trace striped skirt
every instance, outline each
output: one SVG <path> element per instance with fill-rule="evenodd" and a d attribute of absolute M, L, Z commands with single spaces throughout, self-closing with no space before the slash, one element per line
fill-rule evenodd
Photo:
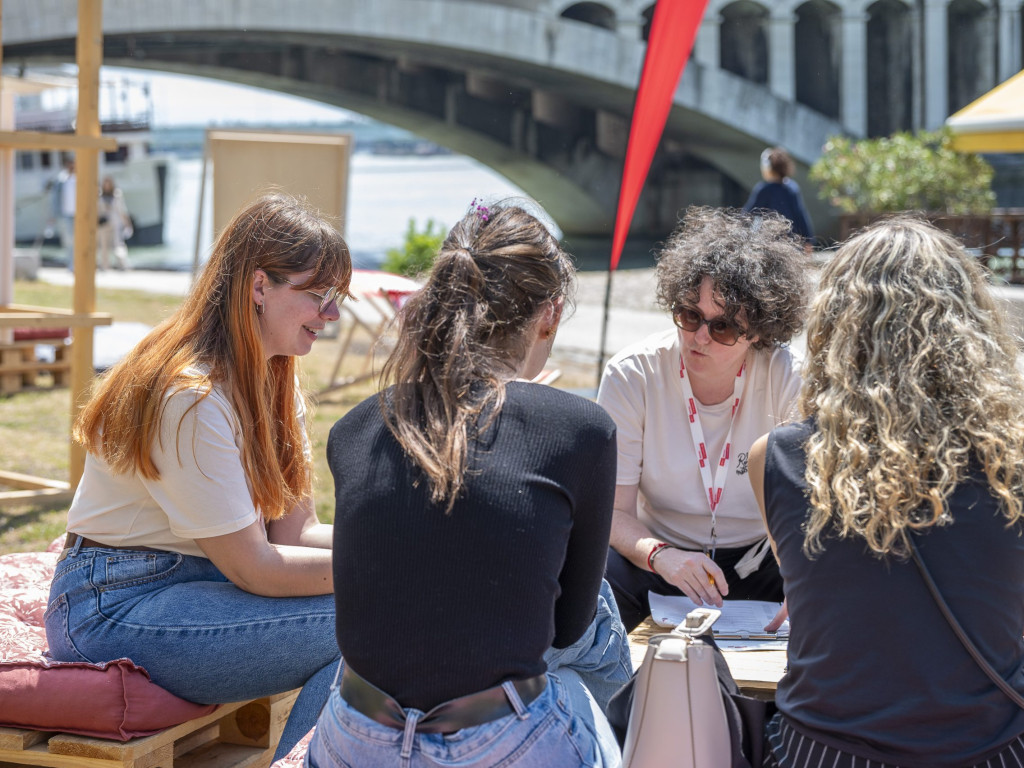
<path fill-rule="evenodd" d="M 844 752 L 816 741 L 793 728 L 781 714 L 776 714 L 766 727 L 767 748 L 763 768 L 899 768 L 897 763 L 885 763 Z M 1024 768 L 1024 739 L 1020 735 L 995 755 L 970 768 Z"/>

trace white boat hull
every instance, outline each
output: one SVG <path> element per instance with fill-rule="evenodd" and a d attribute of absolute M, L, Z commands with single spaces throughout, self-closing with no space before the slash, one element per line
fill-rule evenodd
<path fill-rule="evenodd" d="M 173 158 L 168 156 L 143 156 L 121 163 L 107 163 L 101 156 L 99 178 L 110 175 L 123 193 L 134 227 L 134 234 L 128 245 L 154 245 L 163 243 L 166 206 L 166 191 Z M 15 236 L 18 243 L 38 243 L 55 238 L 58 229 L 54 211 L 54 183 L 60 166 L 25 168 L 19 161 L 15 175 Z M 33 153 L 36 163 L 39 159 L 38 153 Z"/>

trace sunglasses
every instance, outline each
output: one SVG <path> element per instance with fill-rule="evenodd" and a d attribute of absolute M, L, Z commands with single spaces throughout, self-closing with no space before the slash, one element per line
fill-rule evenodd
<path fill-rule="evenodd" d="M 726 346 L 732 346 L 736 344 L 740 337 L 746 336 L 747 332 L 735 324 L 720 317 L 709 320 L 705 318 L 696 308 L 684 307 L 676 307 L 673 311 L 673 319 L 676 325 L 685 331 L 692 333 L 696 333 L 702 325 L 706 325 L 710 336 L 713 341 Z"/>
<path fill-rule="evenodd" d="M 332 302 L 339 298 L 340 289 L 335 286 L 330 288 L 322 294 L 308 289 L 303 289 L 307 293 L 315 297 L 320 301 L 318 310 L 321 314 L 325 312 Z M 285 278 L 278 278 L 283 282 L 298 288 L 297 284 Z"/>

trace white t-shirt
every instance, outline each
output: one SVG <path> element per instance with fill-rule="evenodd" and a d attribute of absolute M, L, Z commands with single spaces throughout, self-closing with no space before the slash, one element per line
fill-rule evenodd
<path fill-rule="evenodd" d="M 187 388 L 166 397 L 159 440 L 155 440 L 150 453 L 161 477 L 156 480 L 144 479 L 139 473 L 113 474 L 104 459 L 88 453 L 84 472 L 68 514 L 68 530 L 113 546 L 142 546 L 197 556 L 205 556 L 194 540 L 237 532 L 261 518 L 259 510 L 255 507 L 240 458 L 243 437 L 237 415 L 224 394 L 216 387 L 191 410 L 201 391 Z M 305 419 L 301 399 L 297 398 L 300 419 Z"/>
<path fill-rule="evenodd" d="M 597 399 L 614 419 L 618 429 L 617 485 L 639 485 L 637 517 L 656 537 L 686 549 L 701 550 L 710 543 L 711 519 L 710 507 L 697 461 L 680 379 L 680 346 L 676 328 L 653 335 L 619 352 L 606 364 Z M 747 474 L 747 456 L 753 441 L 795 415 L 793 409 L 800 387 L 799 362 L 788 347 L 768 350 L 748 350 L 744 387 L 732 431 L 732 457 L 722 496 L 716 512 L 717 546 L 722 548 L 745 547 L 763 538 L 766 534 Z M 697 405 L 708 452 L 716 466 L 730 427 L 732 398 L 713 406 Z"/>
<path fill-rule="evenodd" d="M 61 215 L 67 217 L 74 217 L 76 208 L 76 175 L 72 173 L 65 176 L 62 181 L 60 192 Z"/>

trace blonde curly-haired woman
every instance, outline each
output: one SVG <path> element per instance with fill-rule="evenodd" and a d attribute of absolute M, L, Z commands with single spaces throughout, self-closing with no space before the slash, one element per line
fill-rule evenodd
<path fill-rule="evenodd" d="M 821 291 L 811 310 L 799 423 L 775 429 L 752 447 L 750 472 L 780 564 L 790 614 L 789 671 L 780 683 L 776 699 L 780 712 L 768 725 L 769 766 L 992 766 L 1024 764 L 1024 712 L 972 660 L 941 613 L 909 553 L 912 540 L 953 613 L 981 653 L 1013 689 L 1024 693 L 1024 539 L 1021 526 L 1024 473 L 1024 380 L 1015 365 L 1018 350 L 989 291 L 983 271 L 955 238 L 920 220 L 903 216 L 876 224 L 842 246 L 821 276 Z"/>

